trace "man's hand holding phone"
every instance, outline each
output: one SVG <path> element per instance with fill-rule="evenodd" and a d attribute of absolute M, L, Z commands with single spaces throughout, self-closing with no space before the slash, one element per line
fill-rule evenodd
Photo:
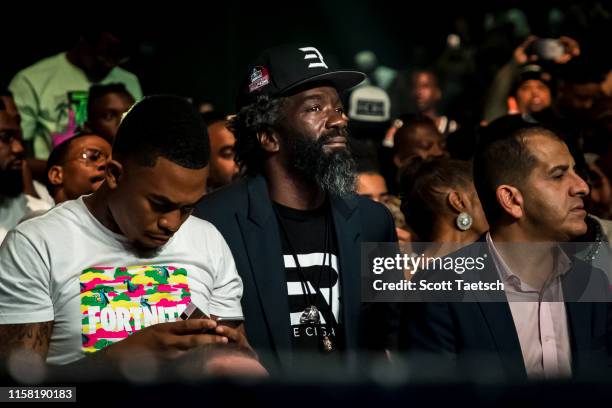
<path fill-rule="evenodd" d="M 236 343 L 240 346 L 250 349 L 251 348 L 246 339 L 242 317 L 226 317 L 211 315 L 210 317 L 203 312 L 192 303 L 191 303 L 181 315 L 181 319 L 188 320 L 200 319 L 212 321 L 217 325 L 213 327 L 205 330 L 205 334 L 220 336 L 225 337 L 230 343 Z"/>
<path fill-rule="evenodd" d="M 539 38 L 532 35 L 527 38 L 524 42 L 515 49 L 513 54 L 515 62 L 519 65 L 525 64 L 529 62 L 535 62 L 539 60 L 549 60 L 559 64 L 564 64 L 568 62 L 574 57 L 578 57 L 581 53 L 579 43 L 575 40 L 566 36 L 562 36 L 557 39 L 545 38 Z"/>
<path fill-rule="evenodd" d="M 172 322 L 162 323 L 147 327 L 136 332 L 125 339 L 108 347 L 104 351 L 104 355 L 114 361 L 130 355 L 135 350 L 143 350 L 149 352 L 159 358 L 166 359 L 176 359 L 191 350 L 203 346 L 213 344 L 228 344 L 230 337 L 226 334 L 221 334 L 214 332 L 218 324 L 213 319 L 194 319 Z"/>
<path fill-rule="evenodd" d="M 267 371 L 259 362 L 257 356 L 248 343 L 245 333 L 242 317 L 230 317 L 208 316 L 191 303 L 181 317 L 181 321 L 162 323 L 147 327 L 134 333 L 127 338 L 110 346 L 96 354 L 117 363 L 122 363 L 128 360 L 142 361 L 143 355 L 148 354 L 152 357 L 164 360 L 174 360 L 184 356 L 191 362 L 197 365 L 203 363 L 202 369 L 208 374 L 235 375 L 267 376 Z M 191 352 L 198 352 L 198 348 L 203 354 L 187 355 Z M 227 347 L 233 343 L 234 347 Z M 201 356 L 203 361 L 196 357 Z M 209 348 L 204 346 L 214 346 Z"/>

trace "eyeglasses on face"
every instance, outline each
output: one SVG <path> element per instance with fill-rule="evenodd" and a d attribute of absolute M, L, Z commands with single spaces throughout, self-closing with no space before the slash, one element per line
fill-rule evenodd
<path fill-rule="evenodd" d="M 83 162 L 89 166 L 94 166 L 107 161 L 109 157 L 108 154 L 98 149 L 92 148 L 86 148 L 81 151 L 79 155 L 76 159 Z"/>

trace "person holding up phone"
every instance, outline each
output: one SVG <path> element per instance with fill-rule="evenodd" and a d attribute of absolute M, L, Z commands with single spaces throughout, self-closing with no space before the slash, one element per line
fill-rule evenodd
<path fill-rule="evenodd" d="M 547 38 L 541 38 L 531 35 L 523 43 L 516 48 L 513 54 L 513 59 L 519 66 L 531 62 L 535 62 L 544 60 L 548 60 L 558 64 L 564 64 L 568 62 L 573 58 L 579 56 L 581 52 L 580 47 L 577 41 L 567 36 L 561 36 L 557 39 Z"/>
<path fill-rule="evenodd" d="M 514 50 L 511 60 L 500 69 L 496 74 L 487 93 L 484 108 L 483 117 L 486 122 L 490 122 L 506 114 L 530 114 L 538 112 L 551 106 L 552 101 L 551 82 L 551 76 L 546 67 L 550 68 L 551 64 L 565 64 L 582 54 L 578 41 L 564 35 L 556 39 L 546 39 L 530 36 Z"/>

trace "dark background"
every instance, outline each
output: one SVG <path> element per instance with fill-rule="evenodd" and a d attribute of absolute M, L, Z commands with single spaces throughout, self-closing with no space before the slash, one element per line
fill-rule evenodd
<path fill-rule="evenodd" d="M 77 40 L 80 29 L 94 24 L 123 29 L 134 44 L 132 58 L 124 67 L 138 75 L 145 94 L 172 93 L 214 103 L 221 110 L 231 113 L 238 82 L 246 64 L 265 48 L 284 42 L 299 42 L 311 44 L 336 57 L 340 64 L 348 68 L 353 66 L 353 56 L 358 50 L 369 49 L 376 53 L 381 64 L 402 70 L 432 64 L 445 48 L 447 35 L 454 32 L 462 37 L 462 47 L 473 50 L 477 71 L 474 75 L 477 87 L 483 87 L 492 75 L 493 69 L 506 62 L 520 39 L 511 25 L 502 22 L 501 13 L 512 8 L 522 9 L 533 32 L 541 36 L 558 36 L 558 31 L 575 36 L 596 64 L 607 65 L 611 54 L 609 43 L 612 33 L 609 2 L 594 1 L 572 2 L 526 1 L 479 2 L 355 0 L 260 2 L 231 1 L 190 3 L 174 2 L 132 5 L 127 4 L 95 3 L 92 10 L 68 14 L 74 7 L 57 4 L 48 10 L 37 9 L 36 13 L 3 14 L 16 27 L 5 31 L 4 51 L 0 71 L 0 81 L 6 85 L 16 72 L 42 58 L 70 48 Z M 566 15 L 561 27 L 552 27 L 548 22 L 548 14 L 553 5 Z M 487 20 L 497 22 L 494 30 L 484 28 Z"/>

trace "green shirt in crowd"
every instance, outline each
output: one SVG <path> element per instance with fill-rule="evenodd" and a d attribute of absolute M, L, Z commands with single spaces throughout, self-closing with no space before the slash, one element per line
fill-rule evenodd
<path fill-rule="evenodd" d="M 83 125 L 87 118 L 87 101 L 89 88 L 95 84 L 123 83 L 136 100 L 142 99 L 142 92 L 137 76 L 119 67 L 115 67 L 100 83 L 92 83 L 87 77 L 84 71 L 69 62 L 65 52 L 53 56 L 48 57 L 17 73 L 9 85 L 9 89 L 12 93 L 21 117 L 21 124 L 24 140 L 33 142 L 34 156 L 39 159 L 46 160 L 52 148 L 52 141 L 57 138 L 63 139 L 65 135 L 73 133 L 76 128 Z"/>

